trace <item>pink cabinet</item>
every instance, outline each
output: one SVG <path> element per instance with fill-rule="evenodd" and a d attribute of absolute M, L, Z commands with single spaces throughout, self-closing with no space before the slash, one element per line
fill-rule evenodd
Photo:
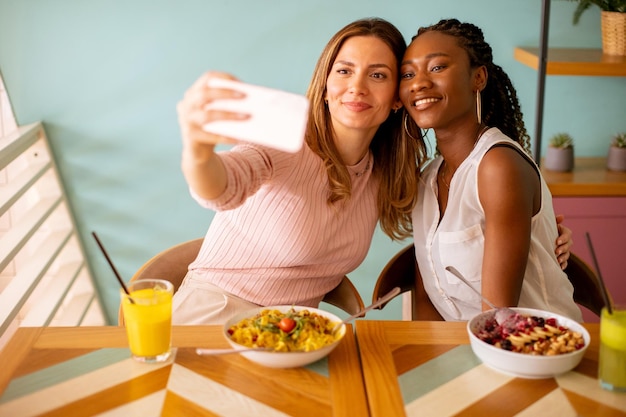
<path fill-rule="evenodd" d="M 584 232 L 589 232 L 598 262 L 600 271 L 615 302 L 626 303 L 626 197 L 610 197 L 591 196 L 587 197 L 553 197 L 555 213 L 566 215 L 564 224 L 572 230 L 574 243 L 572 251 L 588 263 L 595 272 L 595 268 Z M 585 321 L 597 322 L 599 318 L 587 311 L 583 311 Z"/>

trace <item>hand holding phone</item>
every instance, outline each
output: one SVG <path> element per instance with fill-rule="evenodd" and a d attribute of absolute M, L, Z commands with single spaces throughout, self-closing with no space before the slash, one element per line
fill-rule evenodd
<path fill-rule="evenodd" d="M 227 120 L 210 122 L 204 125 L 203 129 L 208 132 L 225 136 L 240 140 L 259 144 L 289 152 L 296 152 L 302 147 L 308 115 L 309 104 L 308 99 L 304 96 L 275 89 L 243 83 L 239 81 L 217 78 L 213 78 L 209 80 L 209 87 L 231 89 L 244 93 L 247 97 L 240 99 L 224 99 L 216 100 L 209 105 L 208 109 L 222 110 L 249 114 L 250 118 L 243 120 Z"/>

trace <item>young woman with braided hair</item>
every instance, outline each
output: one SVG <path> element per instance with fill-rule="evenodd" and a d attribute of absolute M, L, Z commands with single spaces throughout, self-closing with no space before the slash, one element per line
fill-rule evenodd
<path fill-rule="evenodd" d="M 508 76 L 493 60 L 491 47 L 485 42 L 481 29 L 472 24 L 450 19 L 419 29 L 405 53 L 400 72 L 400 94 L 405 114 L 405 134 L 418 138 L 422 129 L 432 129 L 436 137 L 437 155 L 423 171 L 413 215 L 414 238 L 417 258 L 425 290 L 439 313 L 445 320 L 467 320 L 487 307 L 462 281 L 446 270 L 446 266 L 454 266 L 480 290 L 485 297 L 497 305 L 540 308 L 582 321 L 581 311 L 573 301 L 573 289 L 554 254 L 554 243 L 558 234 L 551 194 L 537 166 L 528 154 L 529 142 L 516 92 Z"/>

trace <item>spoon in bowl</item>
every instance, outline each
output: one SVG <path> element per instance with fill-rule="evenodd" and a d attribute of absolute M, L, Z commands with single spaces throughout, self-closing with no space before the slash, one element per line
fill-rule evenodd
<path fill-rule="evenodd" d="M 333 334 L 342 327 L 341 326 L 357 318 L 363 316 L 367 312 L 387 302 L 399 294 L 401 290 L 399 287 L 395 287 L 383 296 L 378 299 L 377 301 L 366 307 L 365 307 L 356 313 L 336 324 L 332 331 Z"/>
<path fill-rule="evenodd" d="M 489 306 L 496 311 L 495 317 L 497 322 L 501 325 L 511 318 L 515 316 L 516 312 L 508 307 L 497 307 L 490 301 L 483 296 L 478 290 L 473 287 L 470 283 L 458 270 L 452 266 L 447 266 L 445 269 L 450 272 L 458 278 L 464 283 L 475 293 Z"/>

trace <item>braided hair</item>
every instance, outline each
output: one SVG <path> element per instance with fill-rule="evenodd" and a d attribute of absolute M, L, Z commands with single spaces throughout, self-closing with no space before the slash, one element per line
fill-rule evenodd
<path fill-rule="evenodd" d="M 530 138 L 526 130 L 516 91 L 509 77 L 502 68 L 493 62 L 492 48 L 484 39 L 482 29 L 470 23 L 463 23 L 456 19 L 444 19 L 433 25 L 426 27 L 421 27 L 412 40 L 427 32 L 436 31 L 456 38 L 459 46 L 465 50 L 468 54 L 471 68 L 476 68 L 482 66 L 486 67 L 488 75 L 487 83 L 481 94 L 482 105 L 481 110 L 483 122 L 489 126 L 497 127 L 506 135 L 518 143 L 530 154 Z"/>

